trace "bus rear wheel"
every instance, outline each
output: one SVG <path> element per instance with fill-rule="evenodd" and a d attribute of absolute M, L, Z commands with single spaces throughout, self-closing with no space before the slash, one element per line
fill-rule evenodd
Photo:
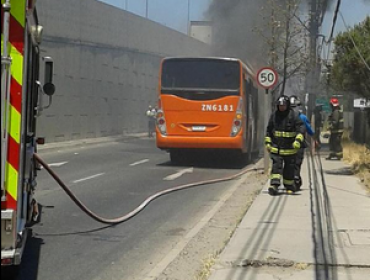
<path fill-rule="evenodd" d="M 12 265 L 10 266 L 2 266 L 1 269 L 1 278 L 2 280 L 4 276 L 4 279 L 13 280 L 17 279 L 18 275 L 19 275 L 20 269 L 19 265 Z"/>
<path fill-rule="evenodd" d="M 248 153 L 244 153 L 240 151 L 237 151 L 234 156 L 235 160 L 236 160 L 237 164 L 244 165 L 248 163 L 249 157 Z"/>

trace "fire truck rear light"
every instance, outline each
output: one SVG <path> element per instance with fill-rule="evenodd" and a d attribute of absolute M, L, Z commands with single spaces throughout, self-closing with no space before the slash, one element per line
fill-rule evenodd
<path fill-rule="evenodd" d="M 163 118 L 161 119 L 159 119 L 158 122 L 159 125 L 164 125 L 165 121 Z"/>
<path fill-rule="evenodd" d="M 36 143 L 40 145 L 44 145 L 45 143 L 45 138 L 43 137 L 38 137 L 36 141 Z"/>
<path fill-rule="evenodd" d="M 12 259 L 10 258 L 6 258 L 1 260 L 1 265 L 11 265 L 12 263 Z"/>
<path fill-rule="evenodd" d="M 241 124 L 242 123 L 238 120 L 234 121 L 234 123 L 235 126 L 240 126 Z"/>
<path fill-rule="evenodd" d="M 162 118 L 164 116 L 163 112 L 158 112 L 157 114 L 157 118 Z"/>

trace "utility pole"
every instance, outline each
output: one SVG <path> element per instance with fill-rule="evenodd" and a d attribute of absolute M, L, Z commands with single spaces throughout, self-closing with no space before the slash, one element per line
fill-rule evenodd
<path fill-rule="evenodd" d="M 277 22 L 275 20 L 275 8 L 274 6 L 271 10 L 271 35 L 270 54 L 270 66 L 275 69 L 277 64 L 277 60 L 276 41 L 276 24 Z M 272 94 L 272 99 L 274 99 L 273 92 Z"/>
<path fill-rule="evenodd" d="M 274 7 L 273 2 L 271 2 L 271 13 L 270 17 L 271 35 L 271 40 L 269 43 L 270 47 L 269 54 L 269 66 L 275 70 L 277 65 L 278 60 L 278 56 L 276 48 L 277 38 L 278 36 L 276 31 L 280 24 L 280 22 L 275 20 L 276 16 L 275 5 Z M 268 89 L 265 90 L 264 99 L 264 104 L 266 108 L 264 118 L 264 128 L 266 128 L 271 114 L 275 109 L 275 97 L 274 95 L 275 89 L 272 88 L 270 91 L 271 93 L 270 95 Z M 265 148 L 264 153 L 264 171 L 267 175 L 269 169 L 270 161 L 270 155 Z"/>
<path fill-rule="evenodd" d="M 271 21 L 271 38 L 269 56 L 269 66 L 275 69 L 276 65 L 277 55 L 275 47 L 276 47 L 276 36 L 275 31 L 276 27 L 275 14 L 275 10 L 272 6 L 270 19 Z M 275 90 L 271 89 L 271 96 L 270 98 L 269 90 L 265 88 L 264 101 L 264 105 L 266 109 L 265 111 L 264 118 L 264 128 L 266 128 L 267 127 L 271 112 L 273 112 L 274 108 L 274 91 Z M 266 148 L 264 150 L 264 174 L 268 174 L 269 169 L 270 165 L 270 155 Z M 271 108 L 269 111 L 269 104 L 271 104 Z"/>
<path fill-rule="evenodd" d="M 318 28 L 318 17 L 319 19 L 318 10 L 318 5 L 317 0 L 311 0 L 310 26 L 310 64 L 310 71 L 308 77 L 308 81 L 306 89 L 306 93 L 308 93 L 308 110 L 307 115 L 310 120 L 312 116 L 312 112 L 314 108 L 316 99 L 316 93 L 317 85 L 315 85 L 318 81 L 319 77 L 317 61 L 317 46 Z"/>
<path fill-rule="evenodd" d="M 280 91 L 280 96 L 284 95 L 285 94 L 285 90 L 288 72 L 288 52 L 291 38 L 290 35 L 291 31 L 290 29 L 291 21 L 290 16 L 291 18 L 291 13 L 292 7 L 290 1 L 286 4 L 288 5 L 288 9 L 286 15 L 286 19 L 285 38 L 284 50 L 283 65 L 283 78 L 282 87 Z"/>

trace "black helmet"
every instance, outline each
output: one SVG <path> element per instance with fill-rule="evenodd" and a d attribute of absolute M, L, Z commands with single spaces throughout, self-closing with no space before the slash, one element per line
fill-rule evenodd
<path fill-rule="evenodd" d="M 292 108 L 297 107 L 301 105 L 301 101 L 300 100 L 297 96 L 293 95 L 291 96 L 290 97 L 290 103 Z"/>
<path fill-rule="evenodd" d="M 282 95 L 284 96 L 281 96 L 277 99 L 276 104 L 277 106 L 282 105 L 287 105 L 285 106 L 290 107 L 291 103 L 290 105 L 290 100 L 288 96 Z"/>

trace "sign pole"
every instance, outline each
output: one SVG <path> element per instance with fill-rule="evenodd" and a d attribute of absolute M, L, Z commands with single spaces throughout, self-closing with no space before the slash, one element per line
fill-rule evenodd
<path fill-rule="evenodd" d="M 270 162 L 270 157 L 269 153 L 265 147 L 265 144 L 264 146 L 264 174 L 268 174 Z M 265 110 L 264 121 L 264 128 L 266 129 L 269 119 L 269 111 L 271 110 Z M 268 103 L 269 105 L 269 89 L 267 88 L 265 90 L 264 101 L 265 107 Z M 266 108 L 268 108 L 267 106 Z"/>

